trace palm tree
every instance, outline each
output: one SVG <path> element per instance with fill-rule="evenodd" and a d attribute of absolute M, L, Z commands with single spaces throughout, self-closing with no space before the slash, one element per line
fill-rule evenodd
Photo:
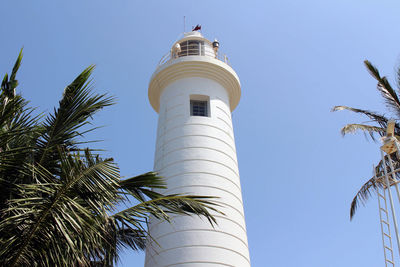
<path fill-rule="evenodd" d="M 169 220 L 171 214 L 181 214 L 205 216 L 212 225 L 216 222 L 210 211 L 218 212 L 214 206 L 214 202 L 208 197 L 186 195 L 162 195 L 152 190 L 165 188 L 164 181 L 153 172 L 122 180 L 117 166 L 111 158 L 104 159 L 94 150 L 82 147 L 88 143 L 82 141 L 82 135 L 96 128 L 89 128 L 92 116 L 101 109 L 114 103 L 113 98 L 93 93 L 90 79 L 94 66 L 88 67 L 66 88 L 57 108 L 51 114 L 35 116 L 27 101 L 15 91 L 18 84 L 16 74 L 21 63 L 22 55 L 21 51 L 10 76 L 6 74 L 1 84 L 0 103 L 0 266 L 112 266 L 117 262 L 119 251 L 124 248 L 143 250 L 148 236 L 146 229 L 147 220 L 150 215 L 160 219 Z M 124 204 L 128 208 L 120 210 Z M 129 207 L 133 200 L 136 204 Z"/>
<path fill-rule="evenodd" d="M 400 91 L 396 92 L 391 85 L 386 77 L 381 77 L 377 68 L 372 65 L 369 61 L 365 60 L 364 63 L 368 71 L 378 82 L 377 87 L 378 90 L 384 99 L 387 108 L 391 117 L 387 117 L 386 115 L 371 111 L 344 106 L 335 106 L 332 111 L 346 110 L 366 116 L 370 120 L 368 124 L 347 124 L 340 130 L 343 136 L 349 133 L 354 133 L 358 131 L 361 131 L 370 136 L 372 140 L 376 141 L 377 136 L 383 137 L 385 134 L 388 122 L 391 119 L 400 119 L 400 101 L 398 95 Z M 377 181 L 373 178 L 371 178 L 363 185 L 354 198 L 351 204 L 350 213 L 350 219 L 352 219 L 360 202 L 363 204 L 367 201 L 371 194 L 379 188 L 383 187 L 382 183 Z M 389 169 L 389 164 L 385 157 L 384 162 L 380 161 L 377 165 L 375 171 L 378 176 L 384 175 L 384 168 Z M 395 152 L 391 155 L 391 157 L 395 164 L 395 169 L 400 167 L 400 162 Z M 400 90 L 400 66 L 397 70 L 396 80 L 397 84 L 397 90 Z M 395 126 L 395 136 L 400 136 L 400 126 L 396 121 Z"/>

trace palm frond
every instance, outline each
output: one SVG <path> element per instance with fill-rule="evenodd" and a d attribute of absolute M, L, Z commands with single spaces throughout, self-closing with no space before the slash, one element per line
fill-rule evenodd
<path fill-rule="evenodd" d="M 381 136 L 383 136 L 386 130 L 386 129 L 380 127 L 362 124 L 347 124 L 341 129 L 341 133 L 343 136 L 350 133 L 356 133 L 357 131 L 361 131 L 365 133 L 363 134 L 369 134 L 372 140 L 375 140 L 375 138 L 374 134 L 378 134 Z"/>
<path fill-rule="evenodd" d="M 153 199 L 158 197 L 161 195 L 152 190 L 155 189 L 166 189 L 166 184 L 162 177 L 158 176 L 156 172 L 147 172 L 147 173 L 127 179 L 122 180 L 119 182 L 122 192 L 126 192 L 140 202 L 143 202 L 147 200 L 147 198 Z"/>
<path fill-rule="evenodd" d="M 333 107 L 331 111 L 334 112 L 339 111 L 346 110 L 366 116 L 375 122 L 376 122 L 382 127 L 386 127 L 388 119 L 383 115 L 371 111 L 360 109 L 350 107 L 341 105 L 342 106 L 337 106 Z"/>
<path fill-rule="evenodd" d="M 145 229 L 140 227 L 127 224 L 123 224 L 119 223 L 112 217 L 108 217 L 106 225 L 107 225 L 107 234 L 102 245 L 104 249 L 104 254 L 96 258 L 94 256 L 90 266 L 113 266 L 118 261 L 120 252 L 124 249 L 129 248 L 136 250 L 144 250 L 146 242 L 147 237 L 147 233 Z"/>
<path fill-rule="evenodd" d="M 66 87 L 58 108 L 54 110 L 54 113 L 49 115 L 46 119 L 44 125 L 44 131 L 42 135 L 38 140 L 38 150 L 36 156 L 37 162 L 44 164 L 49 168 L 57 169 L 57 154 L 56 147 L 61 146 L 68 150 L 75 148 L 76 137 L 82 137 L 82 127 L 89 124 L 89 119 L 99 110 L 114 103 L 114 98 L 101 94 L 93 94 L 90 79 L 94 66 L 90 66 L 83 71 L 71 84 Z"/>
<path fill-rule="evenodd" d="M 6 73 L 1 84 L 1 89 L 4 94 L 5 98 L 3 100 L 3 104 L 6 105 L 8 100 L 9 99 L 13 98 L 16 94 L 15 90 L 18 85 L 18 81 L 14 78 L 16 78 L 16 74 L 20 66 L 22 58 L 22 49 L 21 49 L 13 68 L 10 78 Z"/>
<path fill-rule="evenodd" d="M 23 48 L 21 48 L 21 49 L 18 56 L 16 61 L 14 65 L 10 76 L 10 80 L 15 80 L 16 76 L 17 73 L 21 65 L 21 63 L 23 55 Z"/>
<path fill-rule="evenodd" d="M 354 198 L 351 204 L 350 213 L 350 219 L 352 219 L 360 202 L 364 205 L 375 190 L 375 192 L 379 189 L 384 189 L 384 184 L 386 184 L 384 176 L 385 176 L 385 173 L 390 173 L 391 169 L 388 155 L 385 155 L 383 161 L 381 160 L 377 165 L 374 170 L 375 176 L 371 178 L 363 185 Z M 396 152 L 395 152 L 390 155 L 394 169 L 400 168 L 400 161 Z M 395 178 L 390 175 L 388 176 L 390 183 L 394 182 Z M 396 171 L 395 177 L 398 181 L 400 178 L 400 173 Z"/>
<path fill-rule="evenodd" d="M 351 203 L 350 212 L 350 220 L 352 220 L 358 207 L 361 202 L 364 206 L 366 202 L 369 199 L 372 194 L 372 192 L 377 190 L 379 188 L 377 187 L 382 188 L 383 187 L 382 183 L 376 181 L 375 177 L 374 177 L 370 179 L 362 186 L 353 199 Z"/>
<path fill-rule="evenodd" d="M 386 77 L 381 77 L 377 68 L 371 64 L 368 60 L 365 60 L 364 63 L 368 70 L 371 75 L 378 81 L 377 88 L 381 93 L 383 97 L 384 98 L 388 108 L 398 116 L 400 116 L 400 102 L 397 94 L 390 84 Z"/>
<path fill-rule="evenodd" d="M 337 111 L 346 110 L 366 116 L 374 122 L 380 126 L 374 126 L 363 124 L 349 124 L 343 127 L 341 131 L 342 135 L 344 135 L 347 133 L 353 133 L 359 130 L 363 131 L 369 134 L 372 139 L 375 140 L 374 133 L 379 134 L 377 135 L 383 136 L 385 131 L 381 129 L 386 129 L 388 120 L 385 116 L 371 111 L 344 106 L 334 106 L 331 111 L 333 112 Z M 395 125 L 395 132 L 397 135 L 400 134 L 400 126 L 397 122 Z"/>
<path fill-rule="evenodd" d="M 6 231 L 14 232 L 21 228 L 18 241 L 12 236 L 4 241 L 15 244 L 11 246 L 7 246 L 0 249 L 1 258 L 11 259 L 6 266 L 14 266 L 37 261 L 30 256 L 30 251 L 35 249 L 37 245 L 48 247 L 46 262 L 51 262 L 50 257 L 60 257 L 59 252 L 66 249 L 75 258 L 81 258 L 86 253 L 91 253 L 100 247 L 98 243 L 104 234 L 99 223 L 93 223 L 100 218 L 104 218 L 104 207 L 112 207 L 117 198 L 117 190 L 119 175 L 118 170 L 111 160 L 91 159 L 88 154 L 86 160 L 82 161 L 80 156 L 75 157 L 64 154 L 62 158 L 62 174 L 61 179 L 55 179 L 50 171 L 40 166 L 32 166 L 41 183 L 33 185 L 20 185 L 20 198 L 9 200 L 10 208 L 3 212 L 14 214 L 6 217 L 0 224 L 3 236 L 7 236 Z M 77 247 L 77 239 L 85 239 L 81 243 L 85 243 L 86 249 Z M 55 241 L 53 236 L 59 236 L 64 243 Z M 82 192 L 87 193 L 86 198 L 81 197 Z M 92 216 L 96 213 L 100 216 Z"/>
<path fill-rule="evenodd" d="M 126 209 L 113 215 L 117 220 L 122 220 L 129 217 L 136 218 L 146 218 L 148 213 L 159 219 L 166 220 L 170 220 L 169 214 L 193 215 L 204 216 L 212 225 L 216 223 L 216 220 L 210 211 L 221 214 L 224 214 L 215 207 L 220 206 L 214 201 L 215 197 L 184 195 L 161 195 L 157 198 L 142 202 L 132 207 Z"/>

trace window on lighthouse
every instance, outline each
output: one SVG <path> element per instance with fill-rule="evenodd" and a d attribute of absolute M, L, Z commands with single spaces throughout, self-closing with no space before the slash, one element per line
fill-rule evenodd
<path fill-rule="evenodd" d="M 208 117 L 209 115 L 208 101 L 204 100 L 190 100 L 190 115 L 193 116 L 201 116 Z"/>
<path fill-rule="evenodd" d="M 190 116 L 197 116 L 210 117 L 210 97 L 206 95 L 202 95 L 192 94 L 194 95 L 190 95 Z"/>

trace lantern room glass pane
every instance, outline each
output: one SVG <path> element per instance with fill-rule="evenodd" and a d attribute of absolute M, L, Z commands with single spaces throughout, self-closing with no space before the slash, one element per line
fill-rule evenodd
<path fill-rule="evenodd" d="M 181 50 L 178 54 L 179 57 L 185 56 L 196 55 L 200 55 L 204 56 L 205 54 L 204 41 L 194 40 L 190 40 L 180 43 L 180 45 Z"/>

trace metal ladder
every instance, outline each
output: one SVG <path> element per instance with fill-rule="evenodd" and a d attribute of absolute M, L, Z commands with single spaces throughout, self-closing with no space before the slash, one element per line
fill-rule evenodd
<path fill-rule="evenodd" d="M 384 252 L 385 264 L 386 267 L 393 267 L 395 266 L 394 261 L 393 249 L 392 244 L 392 240 L 390 230 L 389 213 L 388 213 L 386 197 L 386 188 L 380 189 L 379 190 L 379 186 L 377 190 L 379 210 L 381 230 L 382 236 L 382 240 Z"/>

